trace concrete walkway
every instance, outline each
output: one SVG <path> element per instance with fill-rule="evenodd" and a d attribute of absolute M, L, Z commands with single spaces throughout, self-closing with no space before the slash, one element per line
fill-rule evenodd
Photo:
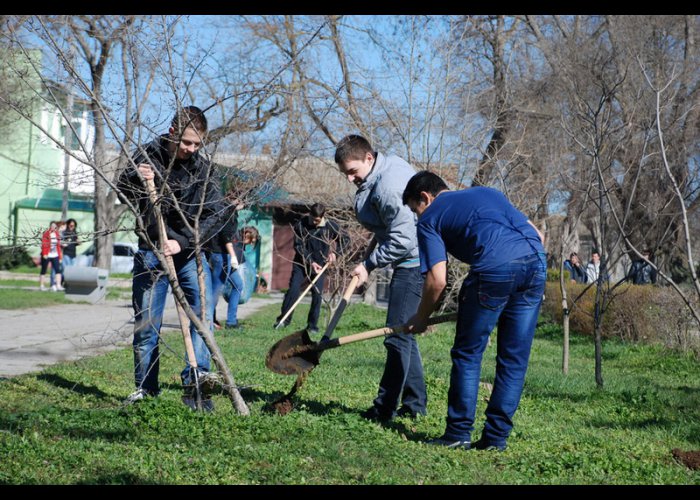
<path fill-rule="evenodd" d="M 129 299 L 103 301 L 103 303 L 91 305 L 82 303 L 57 305 L 48 307 L 13 310 L 0 310 L 0 377 L 5 378 L 38 371 L 55 363 L 97 355 L 115 349 L 131 346 L 133 330 L 133 312 Z M 265 305 L 274 303 L 281 304 L 282 294 L 273 294 L 268 298 L 252 298 L 245 304 L 239 305 L 238 318 L 244 319 Z M 172 329 L 179 330 L 178 315 L 171 300 L 164 313 L 163 330 Z M 226 318 L 226 303 L 222 298 L 217 305 L 217 318 Z M 1 279 L 26 279 L 21 275 L 8 276 L 2 272 Z"/>

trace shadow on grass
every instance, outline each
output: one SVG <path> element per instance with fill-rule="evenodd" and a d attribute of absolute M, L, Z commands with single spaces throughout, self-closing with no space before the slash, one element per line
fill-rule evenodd
<path fill-rule="evenodd" d="M 113 473 L 105 472 L 94 477 L 75 483 L 77 485 L 154 485 L 161 484 L 157 481 L 152 479 L 148 479 L 129 472 L 117 472 Z"/>
<path fill-rule="evenodd" d="M 90 395 L 102 399 L 113 399 L 113 396 L 93 386 L 89 386 L 81 383 L 72 381 L 55 374 L 46 374 L 42 373 L 37 376 L 37 380 L 45 381 L 57 387 L 71 391 L 81 395 Z"/>

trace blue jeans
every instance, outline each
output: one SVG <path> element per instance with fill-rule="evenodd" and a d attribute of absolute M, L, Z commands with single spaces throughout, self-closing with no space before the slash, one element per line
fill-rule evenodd
<path fill-rule="evenodd" d="M 308 276 L 304 265 L 294 261 L 288 289 L 284 297 L 281 312 L 277 319 L 278 322 L 298 299 L 301 293 L 301 288 L 306 280 L 313 280 L 315 276 Z M 320 311 L 322 303 L 322 293 L 324 288 L 326 273 L 324 272 L 317 280 L 311 290 L 312 298 L 307 320 L 307 328 L 312 329 L 317 329 L 320 316 Z M 293 315 L 293 311 L 285 320 L 285 324 L 291 323 Z"/>
<path fill-rule="evenodd" d="M 494 270 L 470 273 L 460 289 L 458 318 L 455 341 L 451 351 L 452 363 L 450 386 L 448 396 L 448 411 L 445 437 L 452 440 L 470 440 L 474 425 L 482 358 L 490 333 L 498 325 L 497 342 L 496 373 L 491 396 L 485 412 L 486 420 L 481 439 L 486 443 L 498 446 L 504 445 L 513 427 L 512 418 L 516 411 L 522 394 L 529 356 L 545 287 L 546 273 L 546 258 L 544 254 L 535 254 L 514 260 Z"/>
<path fill-rule="evenodd" d="M 427 396 L 420 351 L 415 336 L 401 333 L 387 336 L 383 342 L 387 352 L 386 361 L 377 396 L 374 401 L 374 406 L 382 416 L 392 417 L 400 401 L 404 407 L 416 414 L 426 414 Z M 405 324 L 416 311 L 420 303 L 424 279 L 418 266 L 413 268 L 398 268 L 394 269 L 390 285 L 389 301 L 387 313 L 386 326 L 393 327 Z"/>
<path fill-rule="evenodd" d="M 212 299 L 209 303 L 209 316 L 214 319 L 214 312 L 227 280 L 231 282 L 231 291 L 228 302 L 226 326 L 234 326 L 238 325 L 237 314 L 240 296 L 243 289 L 243 282 L 238 272 L 230 272 L 230 254 L 214 253 L 209 255 L 209 262 L 211 266 L 212 286 Z"/>
<path fill-rule="evenodd" d="M 169 282 L 155 254 L 151 251 L 139 250 L 134 259 L 132 302 L 135 314 L 134 338 L 133 342 L 135 383 L 136 387 L 155 393 L 159 390 L 158 376 L 159 370 L 159 350 L 158 343 Z M 187 259 L 178 254 L 173 258 L 179 283 L 184 292 L 188 302 L 198 316 L 200 313 L 200 297 L 197 273 L 197 265 L 195 257 Z M 210 352 L 193 323 L 190 323 L 190 332 L 197 364 L 200 371 L 209 372 L 211 360 Z M 203 265 L 206 303 L 211 303 L 211 281 L 209 267 L 204 258 Z M 180 375 L 184 385 L 193 384 L 192 372 L 185 352 L 185 367 Z M 211 325 L 211 318 L 207 318 L 206 324 Z"/>

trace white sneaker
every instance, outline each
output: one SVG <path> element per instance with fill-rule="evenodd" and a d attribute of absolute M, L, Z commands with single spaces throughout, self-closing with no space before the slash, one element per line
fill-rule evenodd
<path fill-rule="evenodd" d="M 47 291 L 47 288 L 43 285 L 40 286 L 40 291 Z"/>
<path fill-rule="evenodd" d="M 125 404 L 132 404 L 142 400 L 152 395 L 150 392 L 144 389 L 138 389 L 127 397 L 124 401 Z"/>
<path fill-rule="evenodd" d="M 54 292 L 58 291 L 57 290 L 57 289 L 56 285 L 52 285 L 51 287 L 51 291 Z"/>
<path fill-rule="evenodd" d="M 65 288 L 59 285 L 57 285 L 56 288 L 57 291 L 65 291 Z"/>

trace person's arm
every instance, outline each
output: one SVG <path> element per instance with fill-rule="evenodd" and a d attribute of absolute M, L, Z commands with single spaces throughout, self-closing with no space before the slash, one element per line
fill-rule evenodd
<path fill-rule="evenodd" d="M 415 334 L 423 332 L 427 329 L 427 325 L 428 319 L 435 309 L 438 303 L 447 286 L 447 265 L 446 261 L 440 261 L 435 264 L 426 274 L 424 282 L 421 301 L 415 314 L 408 322 L 404 328 L 404 332 Z"/>
<path fill-rule="evenodd" d="M 415 216 L 408 206 L 404 205 L 398 192 L 384 192 L 379 195 L 380 203 L 376 208 L 384 226 L 387 230 L 384 241 L 378 244 L 365 260 L 364 265 L 368 272 L 378 268 L 384 267 L 406 256 L 416 246 L 415 235 Z"/>
<path fill-rule="evenodd" d="M 231 269 L 235 270 L 239 267 L 239 263 L 236 255 L 234 249 L 233 243 L 230 241 L 225 244 L 225 246 L 226 250 L 230 257 Z"/>
<path fill-rule="evenodd" d="M 544 246 L 545 242 L 545 237 L 543 233 L 537 227 L 532 221 L 528 219 L 527 222 L 534 228 L 538 235 L 540 239 L 543 246 Z"/>

